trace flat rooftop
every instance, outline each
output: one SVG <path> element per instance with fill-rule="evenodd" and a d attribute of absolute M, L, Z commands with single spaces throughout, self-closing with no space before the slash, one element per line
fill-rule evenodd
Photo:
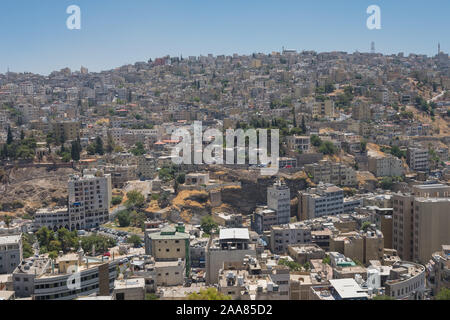
<path fill-rule="evenodd" d="M 250 239 L 249 234 L 249 230 L 246 228 L 231 228 L 229 229 L 222 229 L 220 230 L 219 239 L 222 240 L 235 239 L 248 240 Z"/>
<path fill-rule="evenodd" d="M 367 291 L 363 290 L 354 279 L 351 278 L 347 279 L 334 279 L 328 280 L 342 299 L 363 298 L 368 298 L 368 296 Z"/>
<path fill-rule="evenodd" d="M 0 245 L 17 244 L 18 244 L 21 239 L 21 235 L 0 235 Z"/>

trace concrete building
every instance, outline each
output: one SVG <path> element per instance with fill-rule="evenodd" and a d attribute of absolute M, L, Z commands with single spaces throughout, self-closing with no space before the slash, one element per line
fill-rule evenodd
<path fill-rule="evenodd" d="M 37 210 L 34 216 L 34 222 L 33 227 L 35 231 L 36 231 L 43 227 L 46 227 L 51 230 L 56 231 L 61 228 L 65 228 L 70 231 L 70 221 L 69 212 L 67 207 L 63 207 L 61 208 L 46 208 Z"/>
<path fill-rule="evenodd" d="M 294 223 L 282 225 L 272 226 L 270 236 L 270 248 L 273 253 L 287 253 L 289 245 L 304 244 L 311 243 L 311 229 L 303 223 L 299 222 L 300 223 Z"/>
<path fill-rule="evenodd" d="M 55 135 L 55 138 L 59 141 L 72 141 L 78 139 L 80 136 L 81 123 L 77 121 L 64 121 L 60 122 L 56 122 L 52 123 L 52 127 Z"/>
<path fill-rule="evenodd" d="M 185 260 L 181 259 L 176 260 L 164 261 L 156 261 L 155 264 L 156 278 L 156 282 L 157 286 L 179 286 L 184 284 L 185 275 L 187 271 L 186 268 L 186 264 Z"/>
<path fill-rule="evenodd" d="M 429 185 L 417 185 L 413 187 L 413 194 L 395 194 L 393 197 L 394 210 L 393 211 L 393 247 L 398 251 L 398 255 L 404 260 L 426 263 L 434 252 L 440 249 L 443 244 L 450 243 L 450 234 L 448 231 L 450 227 L 449 219 L 450 193 L 450 186 L 439 184 L 433 184 Z"/>
<path fill-rule="evenodd" d="M 256 248 L 255 244 L 251 243 L 248 229 L 242 228 L 236 228 L 232 229 L 220 229 L 219 237 L 211 238 L 206 251 L 206 284 L 217 284 L 219 271 L 223 266 L 225 262 L 242 262 L 245 256 L 249 256 L 256 257 Z"/>
<path fill-rule="evenodd" d="M 146 180 L 151 179 L 153 179 L 156 173 L 156 167 L 157 167 L 155 158 L 149 155 L 146 155 L 138 157 L 137 172 L 138 176 L 142 179 Z"/>
<path fill-rule="evenodd" d="M 344 202 L 344 193 L 342 189 L 330 184 L 319 184 L 318 188 L 310 188 L 305 191 L 299 191 L 298 216 L 300 220 L 307 220 L 322 216 L 342 214 L 344 211 L 343 200 Z"/>
<path fill-rule="evenodd" d="M 13 273 L 13 280 L 16 296 L 21 298 L 30 297 L 34 300 L 72 300 L 80 296 L 87 296 L 93 294 L 98 294 L 105 296 L 112 294 L 114 286 L 114 281 L 117 276 L 117 268 L 121 259 L 113 260 L 109 262 L 96 258 L 84 256 L 83 250 L 79 250 L 78 254 L 70 254 L 58 257 L 55 264 L 48 258 L 44 256 L 40 256 L 27 260 L 25 264 L 18 266 Z M 76 276 L 72 273 L 73 269 L 78 271 Z"/>
<path fill-rule="evenodd" d="M 407 163 L 409 167 L 411 170 L 420 171 L 428 171 L 429 169 L 429 153 L 427 149 L 415 148 L 408 148 L 407 153 Z"/>
<path fill-rule="evenodd" d="M 111 204 L 112 196 L 111 176 L 95 169 L 91 170 L 85 169 L 82 176 L 76 175 L 71 176 L 68 183 L 68 192 L 70 224 L 70 230 L 75 230 L 95 228 L 105 223 L 109 220 L 109 209 Z"/>
<path fill-rule="evenodd" d="M 291 150 L 299 150 L 303 153 L 308 153 L 310 149 L 310 137 L 308 136 L 287 136 L 286 139 L 288 147 Z"/>
<path fill-rule="evenodd" d="M 22 262 L 23 257 L 22 244 L 22 234 L 16 235 L 0 235 L 0 274 L 8 274 L 13 272 Z"/>
<path fill-rule="evenodd" d="M 316 244 L 298 244 L 294 245 L 288 245 L 288 252 L 289 256 L 293 258 L 295 262 L 299 263 L 299 264 L 303 265 L 313 259 L 321 259 L 325 258 L 325 251 Z"/>
<path fill-rule="evenodd" d="M 190 238 L 189 234 L 185 233 L 184 227 L 180 224 L 175 227 L 167 227 L 158 232 L 146 233 L 145 238 L 145 251 L 147 255 L 152 255 L 157 263 L 160 262 L 176 262 L 178 265 L 179 260 L 184 261 L 184 268 L 187 276 L 189 275 L 190 269 Z"/>
<path fill-rule="evenodd" d="M 259 234 L 263 234 L 266 231 L 270 231 L 271 226 L 277 225 L 277 213 L 275 210 L 269 209 L 266 207 L 258 207 L 255 211 L 253 217 L 252 225 L 252 229 Z"/>
<path fill-rule="evenodd" d="M 450 245 L 442 245 L 441 250 L 436 252 L 432 254 L 431 258 L 426 266 L 427 270 L 427 285 L 431 288 L 431 292 L 434 297 L 444 288 L 450 289 Z"/>
<path fill-rule="evenodd" d="M 425 280 L 426 273 L 423 265 L 402 261 L 394 264 L 390 272 L 389 278 L 385 283 L 385 294 L 397 300 L 422 300 L 424 297 L 424 293 L 426 284 Z"/>
<path fill-rule="evenodd" d="M 402 161 L 396 157 L 390 155 L 388 156 L 369 156 L 368 161 L 368 167 L 369 171 L 373 173 L 377 177 L 384 177 L 388 176 L 391 177 L 396 176 L 400 176 L 404 174 L 404 170 Z"/>
<path fill-rule="evenodd" d="M 366 290 L 362 289 L 360 285 L 352 278 L 345 279 L 335 279 L 329 280 L 330 285 L 320 286 L 312 286 L 310 292 L 310 300 L 368 300 L 369 296 Z"/>
<path fill-rule="evenodd" d="M 286 224 L 290 222 L 290 190 L 288 186 L 284 183 L 278 180 L 272 187 L 267 188 L 267 205 L 269 209 L 276 211 L 277 215 L 277 224 Z"/>
<path fill-rule="evenodd" d="M 357 184 L 356 175 L 356 171 L 352 168 L 343 164 L 334 162 L 327 160 L 322 160 L 318 163 L 310 164 L 305 165 L 304 168 L 306 173 L 312 176 L 312 181 L 317 184 L 321 183 L 327 183 L 344 186 L 353 186 Z"/>
<path fill-rule="evenodd" d="M 116 280 L 114 282 L 114 289 L 113 294 L 114 300 L 145 300 L 145 292 L 146 294 L 145 285 L 145 278 L 134 278 L 130 279 Z"/>

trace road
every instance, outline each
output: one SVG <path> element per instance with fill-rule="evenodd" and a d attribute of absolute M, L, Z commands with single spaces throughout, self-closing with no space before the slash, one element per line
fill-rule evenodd
<path fill-rule="evenodd" d="M 443 91 L 439 94 L 431 99 L 428 100 L 427 103 L 433 102 L 437 100 L 443 96 L 446 92 L 445 90 Z"/>

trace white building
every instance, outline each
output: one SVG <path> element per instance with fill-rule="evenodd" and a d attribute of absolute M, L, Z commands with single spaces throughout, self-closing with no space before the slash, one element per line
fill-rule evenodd
<path fill-rule="evenodd" d="M 101 171 L 93 170 L 84 170 L 83 176 L 73 175 L 70 177 L 68 185 L 69 201 L 70 230 L 75 230 L 94 228 L 108 221 L 110 204 L 112 199 L 111 176 L 103 174 Z"/>
<path fill-rule="evenodd" d="M 277 224 L 286 224 L 290 222 L 290 190 L 288 186 L 280 181 L 278 181 L 271 187 L 267 188 L 267 204 L 268 208 L 277 211 Z"/>

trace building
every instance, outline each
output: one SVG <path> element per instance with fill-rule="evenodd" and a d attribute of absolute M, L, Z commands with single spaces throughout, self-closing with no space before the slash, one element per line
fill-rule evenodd
<path fill-rule="evenodd" d="M 407 153 L 407 163 L 409 167 L 411 170 L 420 171 L 428 171 L 429 169 L 429 153 L 427 149 L 415 148 L 408 148 Z"/>
<path fill-rule="evenodd" d="M 277 225 L 277 213 L 275 210 L 269 209 L 266 207 L 257 207 L 254 213 L 253 218 L 252 225 L 252 229 L 259 234 L 263 234 L 266 231 L 270 231 L 271 226 Z"/>
<path fill-rule="evenodd" d="M 424 265 L 417 264 L 410 262 L 402 261 L 394 264 L 390 270 L 389 279 L 384 283 L 385 289 L 385 294 L 397 300 L 423 300 L 425 293 L 425 276 L 426 274 Z"/>
<path fill-rule="evenodd" d="M 130 279 L 116 280 L 114 282 L 114 289 L 113 294 L 114 300 L 145 300 L 145 292 L 146 294 L 145 285 L 145 278 L 134 278 Z"/>
<path fill-rule="evenodd" d="M 61 208 L 46 208 L 37 210 L 34 216 L 34 230 L 36 231 L 43 227 L 46 227 L 51 230 L 56 231 L 62 228 L 67 228 L 65 229 L 70 230 L 70 221 L 69 212 L 67 207 L 63 207 Z"/>
<path fill-rule="evenodd" d="M 433 253 L 427 265 L 427 285 L 431 288 L 431 292 L 434 297 L 444 288 L 450 289 L 450 245 L 442 245 L 441 250 Z"/>
<path fill-rule="evenodd" d="M 388 156 L 369 156 L 368 161 L 368 167 L 369 171 L 373 173 L 377 177 L 384 177 L 388 176 L 390 177 L 403 175 L 404 171 L 403 164 L 401 160 L 396 157 L 390 155 Z"/>
<path fill-rule="evenodd" d="M 426 263 L 434 252 L 440 249 L 443 244 L 450 243 L 449 222 L 450 190 L 450 186 L 439 184 L 431 184 L 429 185 L 417 185 L 413 187 L 413 194 L 395 194 L 393 197 L 393 248 L 397 250 L 399 256 L 404 260 Z"/>
<path fill-rule="evenodd" d="M 156 172 L 156 162 L 155 158 L 149 155 L 146 155 L 138 157 L 137 172 L 138 176 L 142 179 L 144 180 L 153 179 Z"/>
<path fill-rule="evenodd" d="M 219 213 L 214 213 L 212 217 L 213 217 L 214 221 L 216 221 L 218 225 L 223 226 L 227 228 L 241 228 L 243 225 L 243 218 L 241 214 L 233 214 L 221 212 Z"/>
<path fill-rule="evenodd" d="M 348 278 L 346 279 L 335 279 L 329 280 L 330 285 L 320 286 L 312 286 L 310 293 L 310 300 L 368 300 L 369 296 L 367 290 L 362 288 L 353 278 Z"/>
<path fill-rule="evenodd" d="M 109 209 L 111 204 L 112 196 L 111 176 L 95 169 L 91 170 L 85 169 L 82 176 L 76 175 L 71 175 L 68 184 L 68 195 L 70 223 L 70 230 L 77 230 L 95 228 L 109 221 Z"/>
<path fill-rule="evenodd" d="M 321 259 L 325 258 L 325 251 L 316 244 L 298 244 L 294 245 L 288 245 L 288 252 L 289 256 L 293 258 L 295 262 L 299 263 L 299 264 L 303 265 L 313 259 Z"/>
<path fill-rule="evenodd" d="M 22 262 L 23 257 L 22 244 L 22 234 L 16 235 L 0 235 L 0 274 L 9 274 L 13 272 Z"/>
<path fill-rule="evenodd" d="M 321 182 L 344 186 L 354 186 L 357 184 L 356 175 L 356 171 L 352 168 L 343 164 L 334 162 L 327 160 L 322 160 L 317 163 L 304 165 L 305 172 L 312 177 L 312 181 L 317 184 Z"/>
<path fill-rule="evenodd" d="M 160 231 L 149 233 L 146 232 L 145 239 L 145 251 L 147 255 L 152 255 L 157 263 L 162 262 L 175 262 L 176 267 L 178 267 L 178 261 L 183 261 L 183 269 L 188 277 L 190 270 L 190 236 L 185 231 L 184 226 L 180 224 L 175 227 L 165 227 Z M 163 264 L 159 266 L 171 267 L 173 264 Z M 180 276 L 184 276 L 182 273 Z"/>
<path fill-rule="evenodd" d="M 371 113 L 371 109 L 369 104 L 361 101 L 358 101 L 353 105 L 352 110 L 352 119 L 356 120 L 365 121 L 371 120 L 372 115 Z"/>
<path fill-rule="evenodd" d="M 57 258 L 54 265 L 49 257 L 39 256 L 28 259 L 25 264 L 20 265 L 13 271 L 13 283 L 16 296 L 21 298 L 30 297 L 34 300 L 72 300 L 80 296 L 87 296 L 93 294 L 99 294 L 103 296 L 110 295 L 114 288 L 114 282 L 117 276 L 117 268 L 121 259 L 109 261 L 102 261 L 102 259 L 84 256 L 84 252 L 80 249 L 77 254 L 70 254 L 63 256 Z M 73 271 L 77 271 L 74 275 Z"/>
<path fill-rule="evenodd" d="M 322 216 L 342 214 L 344 211 L 344 193 L 342 189 L 331 184 L 319 184 L 318 188 L 310 188 L 305 191 L 299 191 L 298 216 L 300 220 L 307 220 Z"/>
<path fill-rule="evenodd" d="M 384 241 L 383 234 L 378 230 L 374 231 L 360 232 L 355 231 L 332 236 L 330 240 L 330 251 L 342 253 L 345 256 L 362 263 L 368 265 L 370 260 L 381 260 L 383 257 Z"/>
<path fill-rule="evenodd" d="M 308 136 L 287 136 L 286 139 L 288 147 L 291 150 L 298 150 L 302 152 L 303 153 L 308 153 L 310 149 L 310 137 Z"/>
<path fill-rule="evenodd" d="M 329 99 L 321 102 L 319 101 L 313 103 L 312 108 L 312 116 L 314 117 L 323 118 L 321 117 L 329 118 L 333 118 L 335 115 L 335 105 L 333 100 Z"/>
<path fill-rule="evenodd" d="M 304 244 L 311 243 L 311 229 L 303 223 L 299 222 L 300 223 L 293 223 L 282 225 L 272 226 L 270 236 L 270 248 L 273 253 L 287 253 L 289 245 Z"/>
<path fill-rule="evenodd" d="M 290 190 L 288 186 L 284 182 L 278 181 L 271 187 L 267 188 L 267 205 L 269 209 L 276 211 L 277 215 L 277 224 L 286 224 L 290 222 Z"/>
<path fill-rule="evenodd" d="M 256 256 L 256 248 L 255 244 L 251 243 L 248 229 L 242 228 L 234 228 L 230 229 L 221 229 L 218 237 L 211 238 L 206 250 L 206 284 L 217 284 L 219 271 L 223 266 L 225 262 L 241 262 L 247 255 L 254 257 Z"/>
<path fill-rule="evenodd" d="M 72 141 L 78 139 L 80 136 L 81 123 L 77 121 L 61 121 L 63 122 L 58 122 L 52 123 L 53 130 L 55 135 L 55 138 L 59 141 Z"/>

